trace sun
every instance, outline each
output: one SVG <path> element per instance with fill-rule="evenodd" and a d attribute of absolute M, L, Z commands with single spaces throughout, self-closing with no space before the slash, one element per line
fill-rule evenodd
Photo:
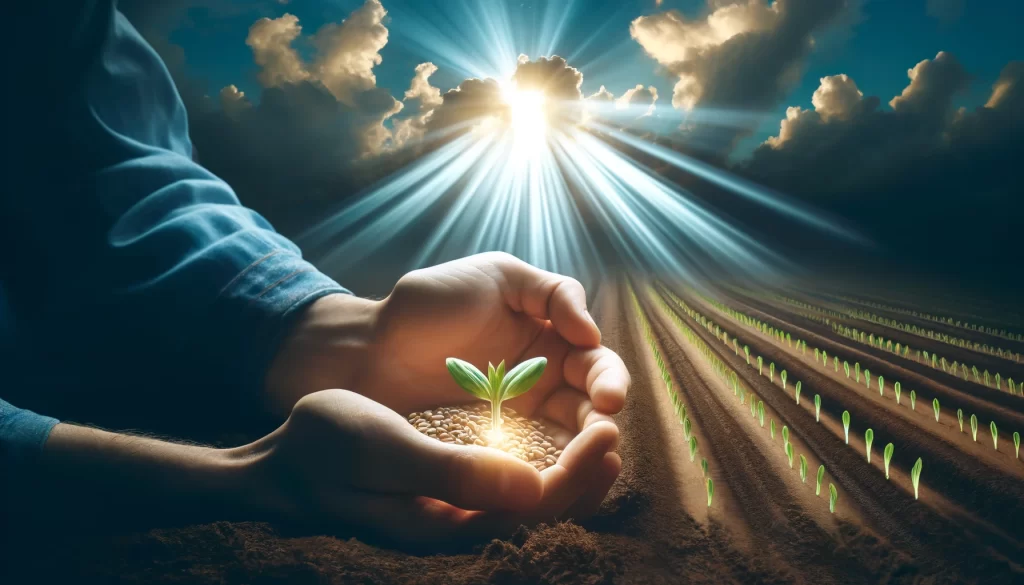
<path fill-rule="evenodd" d="M 539 91 L 527 91 L 510 88 L 502 92 L 510 110 L 510 127 L 516 144 L 525 147 L 532 147 L 542 145 L 546 138 L 548 124 L 545 95 Z"/>

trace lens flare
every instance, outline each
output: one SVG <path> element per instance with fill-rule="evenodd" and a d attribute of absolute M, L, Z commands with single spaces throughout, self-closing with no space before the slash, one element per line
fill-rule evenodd
<path fill-rule="evenodd" d="M 543 146 L 547 133 L 548 123 L 544 93 L 537 91 L 521 91 L 514 89 L 507 89 L 503 91 L 503 96 L 509 107 L 510 113 L 510 123 L 514 144 L 518 147 L 532 150 Z"/>

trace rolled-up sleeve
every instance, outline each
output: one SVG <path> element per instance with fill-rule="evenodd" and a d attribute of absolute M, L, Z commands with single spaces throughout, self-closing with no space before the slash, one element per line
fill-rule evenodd
<path fill-rule="evenodd" d="M 33 459 L 42 448 L 46 441 L 53 427 L 58 423 L 56 419 L 40 415 L 27 410 L 19 409 L 0 399 L 0 458 L 3 462 L 2 469 L 11 470 L 19 468 L 27 461 Z"/>

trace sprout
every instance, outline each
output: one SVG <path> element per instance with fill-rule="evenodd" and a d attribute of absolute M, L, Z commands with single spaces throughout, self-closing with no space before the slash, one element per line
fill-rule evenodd
<path fill-rule="evenodd" d="M 770 378 L 770 382 L 774 382 L 775 365 L 772 361 L 769 365 Z"/>
<path fill-rule="evenodd" d="M 820 465 L 817 471 L 816 482 L 815 495 L 819 496 L 824 475 L 825 471 L 825 465 Z"/>
<path fill-rule="evenodd" d="M 751 416 L 755 418 L 756 418 L 757 414 L 756 411 L 756 405 L 753 398 L 752 397 L 750 404 L 750 408 Z"/>
<path fill-rule="evenodd" d="M 707 502 L 709 509 L 712 503 L 714 492 L 714 482 L 709 476 L 706 481 L 707 498 Z"/>
<path fill-rule="evenodd" d="M 864 438 L 866 446 L 866 452 L 867 462 L 870 463 L 871 459 L 871 447 L 873 442 L 874 434 L 872 429 L 869 428 L 865 431 Z"/>
<path fill-rule="evenodd" d="M 911 471 L 911 476 L 912 482 L 914 489 L 915 495 L 915 499 L 918 499 L 919 495 L 919 485 L 920 477 L 923 465 L 922 459 L 918 458 Z"/>
<path fill-rule="evenodd" d="M 526 394 L 541 377 L 547 365 L 547 358 L 538 357 L 522 362 L 506 374 L 504 360 L 496 367 L 488 363 L 488 375 L 486 376 L 470 363 L 456 358 L 447 358 L 446 363 L 447 369 L 458 385 L 471 395 L 491 403 L 492 419 L 492 430 L 499 431 L 501 427 L 501 402 Z"/>
<path fill-rule="evenodd" d="M 821 399 L 819 394 L 815 394 L 814 398 L 816 422 L 820 422 Z"/>
<path fill-rule="evenodd" d="M 843 364 L 844 372 L 847 378 L 849 379 L 850 377 L 850 366 L 848 362 L 844 360 Z"/>
<path fill-rule="evenodd" d="M 704 477 L 708 477 L 708 463 L 706 459 L 707 458 L 703 458 L 702 457 L 701 462 L 702 473 Z"/>
<path fill-rule="evenodd" d="M 885 446 L 883 454 L 884 458 L 884 463 L 886 479 L 889 479 L 889 470 L 890 462 L 894 452 L 894 443 L 890 443 Z"/>
<path fill-rule="evenodd" d="M 697 440 L 695 436 L 691 436 L 689 440 L 689 445 L 690 461 L 694 462 L 697 449 Z"/>
<path fill-rule="evenodd" d="M 743 349 L 744 349 L 746 360 L 747 365 L 750 365 L 750 350 L 749 346 L 745 345 L 744 345 Z"/>
<path fill-rule="evenodd" d="M 880 396 L 884 396 L 884 377 L 880 375 L 879 375 L 877 379 L 878 389 L 879 387 Z"/>
<path fill-rule="evenodd" d="M 898 405 L 900 404 L 901 390 L 901 385 L 898 381 L 894 383 L 894 391 Z"/>
<path fill-rule="evenodd" d="M 759 400 L 757 407 L 757 417 L 759 421 L 761 427 L 763 428 L 765 424 L 765 411 L 763 401 Z"/>
<path fill-rule="evenodd" d="M 829 490 L 830 494 L 829 507 L 830 513 L 834 513 L 836 504 L 838 500 L 838 493 L 836 488 L 833 483 L 829 483 Z"/>
<path fill-rule="evenodd" d="M 820 352 L 818 348 L 815 348 L 814 351 L 815 361 L 818 361 L 820 358 Z"/>
<path fill-rule="evenodd" d="M 800 476 L 803 483 L 806 483 L 807 477 L 807 472 L 808 468 L 807 461 L 804 455 L 801 454 L 799 457 L 800 466 L 799 468 L 800 472 Z"/>
<path fill-rule="evenodd" d="M 963 413 L 962 409 L 958 408 L 957 411 L 957 416 L 959 427 L 961 434 L 963 431 Z"/>
<path fill-rule="evenodd" d="M 842 420 L 844 429 L 845 439 L 846 444 L 849 444 L 849 437 L 850 417 L 850 413 L 845 409 L 842 415 Z"/>
<path fill-rule="evenodd" d="M 913 390 L 911 390 L 910 395 L 910 397 L 912 409 L 916 411 L 916 392 Z"/>
<path fill-rule="evenodd" d="M 763 375 L 763 359 L 761 356 L 757 356 L 757 361 L 759 373 L 759 375 Z"/>
<path fill-rule="evenodd" d="M 826 351 L 822 349 L 822 356 L 823 366 L 827 368 L 828 362 L 828 356 Z"/>
<path fill-rule="evenodd" d="M 992 437 L 994 449 L 998 450 L 998 430 L 995 421 L 990 421 L 990 432 Z"/>
<path fill-rule="evenodd" d="M 871 374 L 869 369 L 865 369 L 864 373 L 865 375 L 865 382 L 866 388 L 870 388 L 870 384 Z"/>
<path fill-rule="evenodd" d="M 688 416 L 683 420 L 683 424 L 684 436 L 685 440 L 689 441 L 692 431 L 692 424 Z"/>
<path fill-rule="evenodd" d="M 1020 435 L 1016 430 L 1013 434 L 1013 440 L 1015 448 L 1015 457 L 1019 459 Z"/>
<path fill-rule="evenodd" d="M 794 453 L 792 444 L 787 442 L 785 445 L 785 451 L 788 461 L 790 468 L 793 468 Z"/>
<path fill-rule="evenodd" d="M 934 398 L 932 402 L 933 410 L 936 422 L 939 422 L 940 416 L 940 404 L 938 399 Z"/>
<path fill-rule="evenodd" d="M 786 389 L 787 381 L 788 374 L 786 370 L 782 370 L 780 374 L 780 378 L 782 383 L 782 386 L 784 390 Z"/>
<path fill-rule="evenodd" d="M 775 432 L 776 426 L 774 420 L 770 420 L 770 436 L 774 441 L 775 436 Z"/>
<path fill-rule="evenodd" d="M 977 441 L 977 433 L 978 423 L 976 415 L 972 414 L 970 418 L 970 423 L 971 427 L 972 437 L 975 442 Z"/>
<path fill-rule="evenodd" d="M 784 425 L 782 429 L 782 436 L 784 444 L 789 444 L 789 431 L 788 426 Z"/>
<path fill-rule="evenodd" d="M 856 382 L 859 383 L 860 381 L 860 376 L 861 368 L 859 362 L 856 362 L 855 365 Z"/>
<path fill-rule="evenodd" d="M 802 383 L 801 381 L 797 381 L 795 388 L 795 400 L 797 405 L 799 405 L 801 392 L 802 390 Z"/>

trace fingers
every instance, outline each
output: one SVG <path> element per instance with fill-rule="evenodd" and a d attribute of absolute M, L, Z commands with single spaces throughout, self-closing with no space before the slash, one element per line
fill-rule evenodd
<path fill-rule="evenodd" d="M 542 270 L 509 255 L 497 255 L 490 262 L 503 273 L 505 285 L 503 291 L 507 304 L 514 310 L 539 319 L 550 320 L 557 332 L 570 343 L 577 346 L 592 347 L 600 343 L 600 331 L 587 309 L 586 293 L 582 285 L 575 279 Z"/>
<path fill-rule="evenodd" d="M 534 522 L 548 522 L 562 518 L 572 505 L 587 493 L 593 482 L 601 473 L 602 462 L 607 454 L 616 448 L 618 440 L 618 429 L 612 423 L 600 422 L 591 426 L 582 432 L 568 445 L 555 465 L 546 469 L 542 473 L 544 480 L 544 490 L 543 499 L 534 516 Z"/>
<path fill-rule="evenodd" d="M 596 409 L 607 414 L 618 413 L 624 405 L 631 379 L 623 361 L 616 353 L 604 346 L 588 349 L 574 349 L 569 352 L 564 363 L 564 377 L 570 385 L 587 393 Z"/>
<path fill-rule="evenodd" d="M 424 436 L 415 431 L 418 448 L 410 461 L 402 462 L 402 475 L 407 478 L 407 488 L 419 495 L 440 500 L 466 510 L 516 510 L 531 509 L 540 501 L 543 489 L 540 475 L 534 467 L 519 459 L 496 449 L 484 447 L 446 444 Z M 381 462 L 393 465 L 398 462 Z"/>
<path fill-rule="evenodd" d="M 542 416 L 575 433 L 599 421 L 605 421 L 614 422 L 611 417 L 600 411 L 596 410 L 589 396 L 580 391 L 573 388 L 561 388 L 552 393 L 541 407 L 539 411 Z"/>
<path fill-rule="evenodd" d="M 588 489 L 569 509 L 565 514 L 565 518 L 580 521 L 589 518 L 597 513 L 608 492 L 618 477 L 621 470 L 622 463 L 621 458 L 617 453 L 606 453 L 597 471 L 589 484 Z"/>

